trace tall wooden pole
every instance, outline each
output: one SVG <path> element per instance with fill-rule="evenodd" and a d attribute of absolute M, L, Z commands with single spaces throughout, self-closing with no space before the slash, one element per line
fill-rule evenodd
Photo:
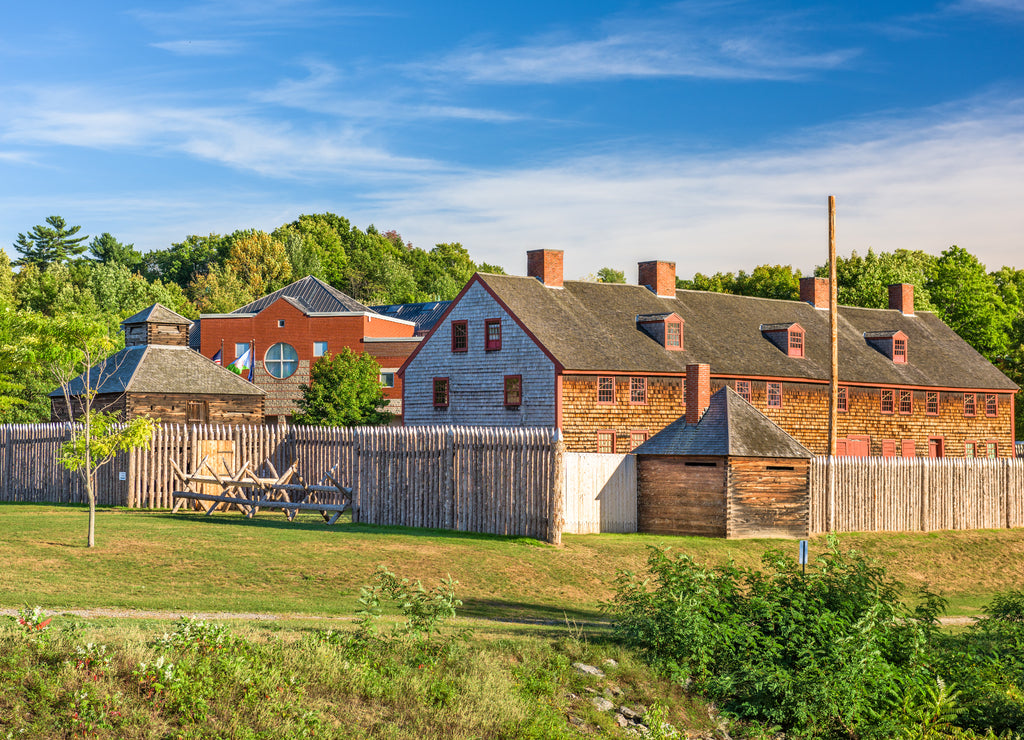
<path fill-rule="evenodd" d="M 829 420 L 828 460 L 826 466 L 828 502 L 828 532 L 835 532 L 836 506 L 835 479 L 833 468 L 833 462 L 837 449 L 838 364 L 838 330 L 835 219 L 835 197 L 830 195 L 828 199 L 829 241 L 829 310 L 830 332 L 830 352 L 831 356 L 830 369 Z"/>

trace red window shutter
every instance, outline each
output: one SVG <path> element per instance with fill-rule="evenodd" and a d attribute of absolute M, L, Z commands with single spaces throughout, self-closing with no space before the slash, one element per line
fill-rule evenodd
<path fill-rule="evenodd" d="M 901 443 L 901 456 L 911 458 L 916 456 L 916 442 L 912 439 L 904 439 Z"/>
<path fill-rule="evenodd" d="M 882 457 L 896 457 L 896 440 L 882 440 Z"/>

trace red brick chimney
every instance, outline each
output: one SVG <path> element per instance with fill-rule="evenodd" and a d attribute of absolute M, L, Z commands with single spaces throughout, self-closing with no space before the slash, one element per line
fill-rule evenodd
<path fill-rule="evenodd" d="M 564 253 L 562 250 L 539 249 L 527 251 L 527 273 L 529 277 L 534 277 L 548 287 L 559 288 L 563 287 L 563 257 Z"/>
<path fill-rule="evenodd" d="M 686 366 L 686 396 L 685 400 L 686 410 L 685 415 L 687 424 L 695 424 L 700 420 L 710 403 L 710 366 L 706 364 L 693 364 Z"/>
<path fill-rule="evenodd" d="M 650 288 L 658 297 L 676 298 L 676 275 L 674 262 L 652 261 L 638 263 L 638 284 Z"/>
<path fill-rule="evenodd" d="M 828 278 L 808 277 L 800 278 L 800 300 L 808 303 L 814 307 L 820 309 L 828 310 L 829 306 L 829 282 Z"/>
<path fill-rule="evenodd" d="M 898 310 L 903 314 L 909 316 L 914 316 L 914 288 L 913 284 L 901 283 L 888 286 L 889 304 L 890 309 Z"/>

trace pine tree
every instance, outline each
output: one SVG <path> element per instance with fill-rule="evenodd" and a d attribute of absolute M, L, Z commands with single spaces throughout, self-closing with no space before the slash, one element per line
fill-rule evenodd
<path fill-rule="evenodd" d="M 89 236 L 75 237 L 82 227 L 77 225 L 69 228 L 62 217 L 54 215 L 45 219 L 48 226 L 37 225 L 32 228 L 27 235 L 20 233 L 13 246 L 24 256 L 14 263 L 20 266 L 30 264 L 37 264 L 41 266 L 67 261 L 82 254 L 86 248 L 85 242 Z"/>

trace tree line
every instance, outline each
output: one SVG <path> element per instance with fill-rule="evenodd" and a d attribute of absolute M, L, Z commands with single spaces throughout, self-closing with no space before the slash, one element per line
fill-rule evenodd
<path fill-rule="evenodd" d="M 48 394 L 58 383 L 49 371 L 55 346 L 62 343 L 62 324 L 71 316 L 114 338 L 111 352 L 124 346 L 119 322 L 157 301 L 192 320 L 202 313 L 227 313 L 309 274 L 369 305 L 451 300 L 476 271 L 504 272 L 499 266 L 474 262 L 461 243 L 441 243 L 426 251 L 405 241 L 397 231 L 353 227 L 348 219 L 331 213 L 303 215 L 269 233 L 251 228 L 229 234 L 189 235 L 180 242 L 144 254 L 105 231 L 91 239 L 57 215 L 19 235 L 12 245 L 18 257 L 14 262 L 0 249 L 0 419 L 7 423 L 30 423 L 49 420 Z"/>

